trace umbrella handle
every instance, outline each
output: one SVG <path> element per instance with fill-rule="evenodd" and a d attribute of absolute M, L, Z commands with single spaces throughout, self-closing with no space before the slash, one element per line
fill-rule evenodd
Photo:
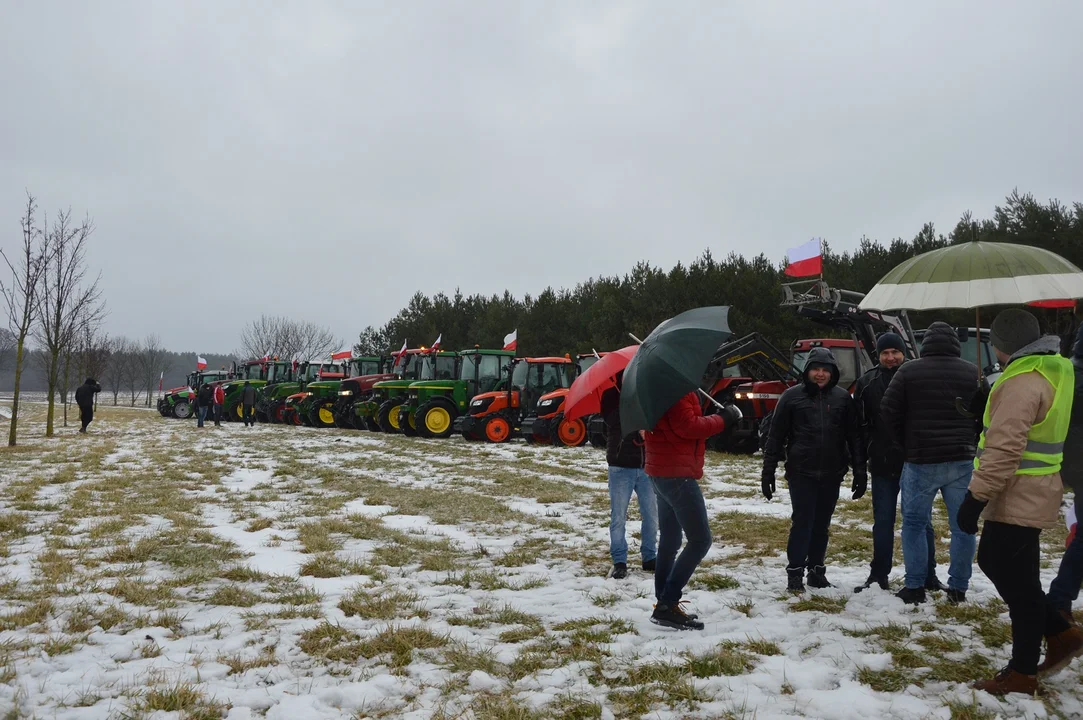
<path fill-rule="evenodd" d="M 697 388 L 700 395 L 701 395 L 716 406 L 719 409 L 725 409 L 725 406 L 719 402 L 705 391 L 701 388 Z M 642 345 L 642 340 L 641 340 L 633 334 L 629 332 L 628 335 L 638 344 Z"/>

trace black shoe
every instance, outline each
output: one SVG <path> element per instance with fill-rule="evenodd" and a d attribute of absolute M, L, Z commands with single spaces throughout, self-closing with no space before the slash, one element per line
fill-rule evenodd
<path fill-rule="evenodd" d="M 879 586 L 880 589 L 885 590 L 890 590 L 890 586 L 887 577 L 878 577 L 870 575 L 863 585 L 858 586 L 854 588 L 854 593 L 859 593 L 875 584 Z"/>
<path fill-rule="evenodd" d="M 651 560 L 647 560 L 642 563 L 642 567 L 643 571 L 652 573 L 655 572 L 656 564 L 656 560 L 652 558 Z"/>
<path fill-rule="evenodd" d="M 615 579 L 623 579 L 627 577 L 627 565 L 624 563 L 615 563 L 612 571 L 611 576 Z"/>
<path fill-rule="evenodd" d="M 656 605 L 650 619 L 652 623 L 681 630 L 704 630 L 704 624 L 696 619 L 696 615 L 690 615 L 682 611 L 679 603 L 672 608 L 662 604 Z"/>
<path fill-rule="evenodd" d="M 947 589 L 934 574 L 933 576 L 926 579 L 924 586 L 924 590 L 939 592 Z"/>
<path fill-rule="evenodd" d="M 786 570 L 788 579 L 787 590 L 793 592 L 802 592 L 805 590 L 804 583 L 804 568 L 791 568 L 787 567 Z"/>
<path fill-rule="evenodd" d="M 809 569 L 807 579 L 809 587 L 821 589 L 824 588 L 835 587 L 826 579 L 826 570 L 825 566 L 821 565 Z"/>
<path fill-rule="evenodd" d="M 906 604 L 912 604 L 914 605 L 926 602 L 926 594 L 924 588 L 907 588 L 905 587 L 897 592 L 896 596 Z"/>
<path fill-rule="evenodd" d="M 946 597 L 949 603 L 955 605 L 965 602 L 966 596 L 966 591 L 948 589 L 946 592 Z"/>

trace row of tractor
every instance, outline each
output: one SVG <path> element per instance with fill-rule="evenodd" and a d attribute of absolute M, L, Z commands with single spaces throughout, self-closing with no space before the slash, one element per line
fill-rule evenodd
<path fill-rule="evenodd" d="M 586 443 L 604 447 L 607 428 L 602 417 L 565 418 L 564 401 L 574 380 L 606 353 L 593 352 L 559 357 L 516 357 L 515 351 L 475 348 L 461 351 L 407 347 L 393 355 L 301 362 L 268 357 L 245 362 L 229 370 L 201 371 L 188 375 L 186 386 L 170 390 L 158 403 L 163 417 L 191 418 L 198 389 L 205 384 L 221 385 L 225 392 L 224 417 L 229 421 L 242 420 L 241 391 L 246 383 L 257 387 L 256 419 L 260 422 L 389 433 L 429 439 L 446 438 L 456 433 L 468 440 L 501 443 L 520 436 L 528 442 L 575 447 Z M 851 388 L 858 377 L 876 364 L 875 339 L 880 332 L 896 332 L 905 339 L 911 358 L 919 353 L 922 331 L 913 331 L 905 314 L 891 315 L 858 309 L 859 294 L 830 288 L 821 281 L 799 290 L 787 285 L 784 304 L 814 323 L 830 329 L 830 336 L 795 340 L 786 355 L 757 332 L 731 340 L 719 347 L 704 377 L 703 388 L 720 404 L 736 404 L 743 418 L 709 441 L 713 449 L 732 452 L 755 452 L 762 443 L 761 432 L 784 389 L 798 382 L 808 355 L 814 347 L 830 347 L 838 362 L 841 386 Z M 979 346 L 972 329 L 959 328 L 965 358 L 983 357 L 983 371 L 988 375 L 997 371 L 986 331 Z M 715 412 L 716 406 L 707 404 L 705 412 Z"/>

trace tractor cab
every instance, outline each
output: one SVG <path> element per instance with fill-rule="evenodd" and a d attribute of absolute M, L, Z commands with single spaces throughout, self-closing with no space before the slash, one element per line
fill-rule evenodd
<path fill-rule="evenodd" d="M 505 364 L 514 358 L 514 352 L 499 350 L 487 350 L 476 348 L 458 353 L 456 373 L 452 376 L 441 370 L 441 360 L 437 357 L 431 373 L 423 370 L 422 379 L 410 384 L 407 391 L 407 397 L 399 412 L 399 424 L 405 434 L 413 432 L 424 438 L 446 438 L 453 432 L 455 420 L 467 412 L 470 401 L 479 394 L 491 392 L 501 387 Z"/>
<path fill-rule="evenodd" d="M 257 399 L 260 391 L 268 382 L 269 364 L 267 358 L 244 361 L 230 373 L 230 379 L 221 384 L 225 393 L 223 409 L 223 417 L 228 421 L 243 421 L 243 408 L 242 397 L 246 383 L 256 389 Z"/>
<path fill-rule="evenodd" d="M 284 404 L 282 412 L 282 417 L 285 422 L 296 425 L 309 424 L 307 417 L 298 411 L 300 403 L 310 395 L 309 388 L 312 384 L 325 379 L 330 380 L 343 378 L 343 365 L 337 362 L 327 361 L 322 362 L 306 361 L 298 364 L 296 372 L 296 381 L 288 388 L 294 392 L 283 397 Z"/>
<path fill-rule="evenodd" d="M 347 367 L 347 377 L 341 383 L 331 408 L 333 422 L 335 426 L 346 429 L 368 429 L 366 425 L 356 423 L 355 407 L 357 403 L 367 400 L 375 383 L 394 379 L 398 377 L 390 371 L 394 359 L 387 356 L 367 356 L 351 358 Z"/>
<path fill-rule="evenodd" d="M 583 445 L 587 440 L 591 417 L 569 420 L 564 419 L 564 403 L 570 388 L 570 384 L 566 387 L 561 387 L 540 397 L 535 407 L 522 421 L 520 429 L 522 435 L 527 441 L 546 444 L 555 443 L 565 446 L 577 447 Z M 571 369 L 573 381 L 607 353 L 580 353 Z"/>
<path fill-rule="evenodd" d="M 574 378 L 575 366 L 570 357 L 544 357 L 540 358 L 517 358 L 505 367 L 508 377 L 508 387 L 503 390 L 479 394 L 471 400 L 469 414 L 456 421 L 456 427 L 465 438 L 473 440 L 485 439 L 490 442 L 505 442 L 519 430 L 522 418 L 534 411 L 542 397 L 556 390 L 569 388 Z"/>
<path fill-rule="evenodd" d="M 400 410 L 408 406 L 408 393 L 410 385 L 415 382 L 428 381 L 451 382 L 458 376 L 458 353 L 419 348 L 406 357 L 408 362 L 401 377 L 373 384 L 374 398 L 380 404 L 376 410 L 376 420 L 381 431 L 391 433 L 401 432 L 411 436 L 416 435 L 416 421 L 407 413 L 404 417 Z"/>

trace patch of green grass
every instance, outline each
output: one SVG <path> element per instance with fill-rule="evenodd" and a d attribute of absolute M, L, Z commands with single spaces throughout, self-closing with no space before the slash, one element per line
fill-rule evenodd
<path fill-rule="evenodd" d="M 257 582 L 265 582 L 270 580 L 271 576 L 260 571 L 244 566 L 235 566 L 226 570 L 220 574 L 221 578 L 234 582 L 246 582 L 250 583 Z"/>
<path fill-rule="evenodd" d="M 501 667 L 491 649 L 485 648 L 474 649 L 462 641 L 450 642 L 443 652 L 444 662 L 444 667 L 451 672 L 460 675 L 468 675 L 477 669 L 495 677 L 504 673 L 506 669 Z"/>
<path fill-rule="evenodd" d="M 384 577 L 383 573 L 376 568 L 367 566 L 354 560 L 340 558 L 332 553 L 320 553 L 302 565 L 299 571 L 299 575 L 320 578 L 327 578 L 357 575 L 368 575 L 375 579 Z"/>
<path fill-rule="evenodd" d="M 153 688 L 143 696 L 137 706 L 139 711 L 148 713 L 158 711 L 184 713 L 185 717 L 194 720 L 216 720 L 225 716 L 226 706 L 209 700 L 193 683 L 179 681 L 171 686 Z"/>
<path fill-rule="evenodd" d="M 558 720 L 588 720 L 602 717 L 602 704 L 588 698 L 575 697 L 569 695 L 560 699 L 546 708 L 546 716 Z"/>
<path fill-rule="evenodd" d="M 710 591 L 720 591 L 736 589 L 741 586 L 738 580 L 729 575 L 711 572 L 698 577 L 694 576 L 696 586 L 701 587 Z"/>
<path fill-rule="evenodd" d="M 950 637 L 940 634 L 929 634 L 918 637 L 916 642 L 928 651 L 941 655 L 947 653 L 956 653 L 962 651 L 962 643 L 960 639 L 956 637 Z"/>
<path fill-rule="evenodd" d="M 245 528 L 247 532 L 258 532 L 265 529 L 271 528 L 273 525 L 272 519 L 263 517 L 252 520 Z"/>
<path fill-rule="evenodd" d="M 524 626 L 502 632 L 498 637 L 499 641 L 505 643 L 519 643 L 531 640 L 545 634 L 544 628 L 533 626 Z"/>
<path fill-rule="evenodd" d="M 380 546 L 373 551 L 371 557 L 372 564 L 394 567 L 401 567 L 416 563 L 416 555 L 414 550 L 408 547 L 397 544 L 389 544 Z"/>
<path fill-rule="evenodd" d="M 216 605 L 238 607 L 251 607 L 263 601 L 260 595 L 235 584 L 218 587 L 207 599 L 208 604 Z"/>
<path fill-rule="evenodd" d="M 814 595 L 790 604 L 791 611 L 798 612 L 821 612 L 831 614 L 839 614 L 844 610 L 847 604 L 847 598 L 835 597 L 820 595 Z"/>
<path fill-rule="evenodd" d="M 950 713 L 950 720 L 995 720 L 998 716 L 997 712 L 981 707 L 977 700 L 973 700 L 969 703 L 965 703 L 959 700 L 950 700 L 946 703 Z"/>
<path fill-rule="evenodd" d="M 12 512 L 0 514 L 0 537 L 10 539 L 23 537 L 29 534 L 30 530 L 30 517 L 24 513 Z"/>
<path fill-rule="evenodd" d="M 945 602 L 936 606 L 937 615 L 942 620 L 972 626 L 987 647 L 993 648 L 1003 646 L 1011 641 L 1011 624 L 1000 619 L 1001 614 L 1006 610 L 1005 604 L 997 599 L 985 605 L 970 603 L 953 604 Z"/>
<path fill-rule="evenodd" d="M 332 537 L 328 524 L 323 520 L 300 524 L 297 529 L 298 540 L 301 544 L 303 553 L 331 553 L 342 548 L 342 542 Z"/>
<path fill-rule="evenodd" d="M 338 607 L 348 617 L 355 616 L 366 619 L 391 619 L 397 617 L 419 617 L 423 619 L 429 617 L 429 612 L 420 607 L 418 593 L 395 590 L 376 589 L 372 590 L 357 586 L 348 592 L 338 603 Z"/>
<path fill-rule="evenodd" d="M 243 674 L 249 670 L 278 664 L 279 660 L 276 656 L 276 649 L 274 645 L 268 645 L 261 648 L 258 655 L 246 657 L 238 653 L 231 655 L 219 655 L 217 661 L 228 666 L 230 670 L 229 674 Z"/>
<path fill-rule="evenodd" d="M 911 673 L 905 670 L 896 668 L 890 668 L 882 670 L 873 670 L 864 666 L 857 672 L 857 680 L 875 691 L 896 693 L 904 690 L 911 684 L 920 684 Z"/>
<path fill-rule="evenodd" d="M 685 661 L 685 667 L 689 673 L 698 678 L 705 678 L 719 676 L 735 676 L 744 674 L 751 671 L 755 666 L 754 658 L 735 643 L 722 643 L 719 647 L 709 652 L 698 655 L 687 655 Z"/>
<path fill-rule="evenodd" d="M 843 629 L 842 633 L 848 636 L 861 638 L 875 636 L 885 641 L 899 641 L 904 640 L 910 637 L 911 631 L 909 627 L 894 622 L 890 622 L 884 625 L 870 626 L 862 630 Z"/>
<path fill-rule="evenodd" d="M 925 655 L 917 652 L 908 646 L 899 643 L 889 642 L 884 645 L 884 650 L 891 654 L 894 667 L 898 668 L 911 669 L 926 667 L 928 663 Z"/>
<path fill-rule="evenodd" d="M 777 643 L 761 638 L 756 639 L 751 639 L 744 643 L 744 647 L 750 652 L 761 655 L 768 656 L 777 656 L 782 655 L 782 651 L 780 647 Z"/>
<path fill-rule="evenodd" d="M 46 599 L 41 599 L 21 609 L 0 615 L 0 631 L 7 630 L 14 630 L 35 625 L 45 621 L 53 609 L 53 601 Z"/>
<path fill-rule="evenodd" d="M 972 653 L 962 659 L 950 659 L 943 658 L 932 664 L 931 670 L 928 677 L 934 680 L 944 682 L 967 683 L 990 677 L 998 670 L 987 656 L 977 653 Z"/>
<path fill-rule="evenodd" d="M 148 606 L 165 606 L 172 605 L 175 601 L 175 596 L 171 588 L 165 584 L 126 578 L 120 578 L 107 592 L 112 595 L 135 605 Z"/>

